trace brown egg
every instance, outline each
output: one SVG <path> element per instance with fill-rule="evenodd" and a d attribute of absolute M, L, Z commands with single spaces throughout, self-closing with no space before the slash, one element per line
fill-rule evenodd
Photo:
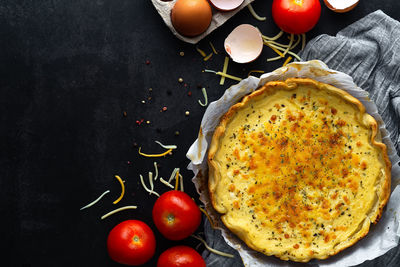
<path fill-rule="evenodd" d="M 211 22 L 212 16 L 212 9 L 207 0 L 177 0 L 174 6 L 171 11 L 171 20 L 174 27 L 181 35 L 187 36 L 191 37 L 199 35 L 207 30 Z"/>

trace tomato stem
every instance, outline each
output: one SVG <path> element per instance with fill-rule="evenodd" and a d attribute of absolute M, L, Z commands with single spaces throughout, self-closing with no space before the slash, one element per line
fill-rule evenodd
<path fill-rule="evenodd" d="M 168 214 L 166 218 L 167 218 L 167 222 L 170 224 L 174 223 L 175 219 L 175 216 L 172 214 Z"/>

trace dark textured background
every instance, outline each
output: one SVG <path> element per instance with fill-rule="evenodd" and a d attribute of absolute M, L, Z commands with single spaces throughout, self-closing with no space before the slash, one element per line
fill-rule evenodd
<path fill-rule="evenodd" d="M 136 142 L 145 152 L 161 151 L 154 139 L 170 144 L 178 144 L 178 148 L 173 155 L 157 160 L 160 164 L 160 174 L 166 178 L 175 166 L 184 169 L 188 163 L 185 153 L 195 139 L 204 110 L 196 101 L 202 99 L 201 86 L 206 87 L 211 101 L 219 98 L 232 82 L 228 80 L 224 86 L 219 86 L 217 76 L 200 72 L 205 68 L 220 70 L 224 61 L 223 41 L 233 28 L 242 23 L 250 23 L 259 27 L 264 34 L 271 36 L 279 32 L 271 18 L 270 6 L 272 1 L 257 0 L 253 5 L 257 12 L 268 17 L 266 22 L 255 21 L 246 8 L 200 43 L 199 47 L 210 53 L 209 40 L 220 52 L 205 63 L 193 46 L 176 39 L 148 0 L 115 0 L 69 1 L 55 0 L 29 1 L 1 0 L 0 5 L 0 182 L 2 237 L 1 245 L 2 263 L 8 266 L 119 266 L 109 259 L 106 250 L 106 237 L 113 226 L 126 219 L 141 219 L 155 229 L 151 219 L 151 208 L 156 198 L 147 194 L 138 183 L 138 175 L 153 171 L 153 159 L 138 157 Z M 362 2 L 352 12 L 338 15 L 323 6 L 321 20 L 315 28 L 307 34 L 308 39 L 323 33 L 334 35 L 339 30 L 378 8 L 396 19 L 400 19 L 400 2 L 393 0 L 389 1 L 371 0 Z M 228 73 L 243 77 L 252 69 L 273 70 L 283 62 L 266 63 L 266 58 L 275 54 L 266 48 L 261 57 L 253 63 L 244 65 L 230 63 Z M 190 239 L 178 242 L 167 241 L 155 230 L 158 244 L 156 254 L 146 266 L 154 266 L 161 251 L 175 244 L 198 245 L 197 241 Z M 400 262 L 397 249 L 369 265 L 398 266 Z M 136 211 L 125 211 L 101 221 L 99 217 L 117 206 L 138 204 Z M 118 205 L 111 204 L 120 194 L 120 186 L 114 177 L 116 173 L 126 180 L 126 195 Z M 112 191 L 100 203 L 84 211 L 78 209 L 96 198 L 108 188 Z M 184 170 L 185 191 L 196 197 L 194 188 L 190 180 L 193 174 Z M 168 189 L 163 185 L 156 182 L 156 191 L 162 192 Z M 142 119 L 151 121 L 138 126 L 135 122 Z M 181 85 L 177 80 L 180 76 L 185 80 Z M 163 106 L 167 106 L 167 112 L 159 112 Z M 180 51 L 186 52 L 184 57 L 179 56 Z M 185 110 L 190 111 L 190 116 L 185 116 Z"/>

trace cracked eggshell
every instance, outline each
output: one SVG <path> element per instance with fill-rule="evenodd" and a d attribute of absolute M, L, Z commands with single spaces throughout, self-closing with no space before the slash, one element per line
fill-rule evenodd
<path fill-rule="evenodd" d="M 330 9 L 336 12 L 341 13 L 347 12 L 353 9 L 358 4 L 359 0 L 324 0 L 325 5 Z"/>
<path fill-rule="evenodd" d="M 226 51 L 234 62 L 241 63 L 247 63 L 255 60 L 261 54 L 263 47 L 263 41 L 261 33 L 257 28 L 249 24 L 242 24 L 235 28 L 228 36 L 225 40 L 224 46 Z"/>
<path fill-rule="evenodd" d="M 221 11 L 230 11 L 235 9 L 239 7 L 244 1 L 245 0 L 208 0 L 211 4 L 212 6 Z"/>

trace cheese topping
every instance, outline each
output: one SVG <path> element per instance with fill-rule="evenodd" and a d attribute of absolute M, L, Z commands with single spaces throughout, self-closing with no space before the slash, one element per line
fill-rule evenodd
<path fill-rule="evenodd" d="M 257 96 L 246 103 L 228 122 L 223 136 L 219 139 L 219 146 L 212 161 L 218 168 L 220 179 L 213 191 L 213 203 L 218 212 L 223 213 L 222 221 L 251 247 L 269 255 L 277 255 L 283 259 L 306 261 L 312 258 L 325 258 L 345 244 L 356 242 L 360 237 L 358 233 L 370 224 L 369 216 L 372 210 L 376 210 L 378 204 L 377 185 L 381 181 L 386 167 L 380 150 L 371 144 L 371 133 L 370 126 L 362 123 L 358 107 L 340 96 L 305 85 L 300 85 L 294 90 L 277 90 L 267 96 Z"/>

